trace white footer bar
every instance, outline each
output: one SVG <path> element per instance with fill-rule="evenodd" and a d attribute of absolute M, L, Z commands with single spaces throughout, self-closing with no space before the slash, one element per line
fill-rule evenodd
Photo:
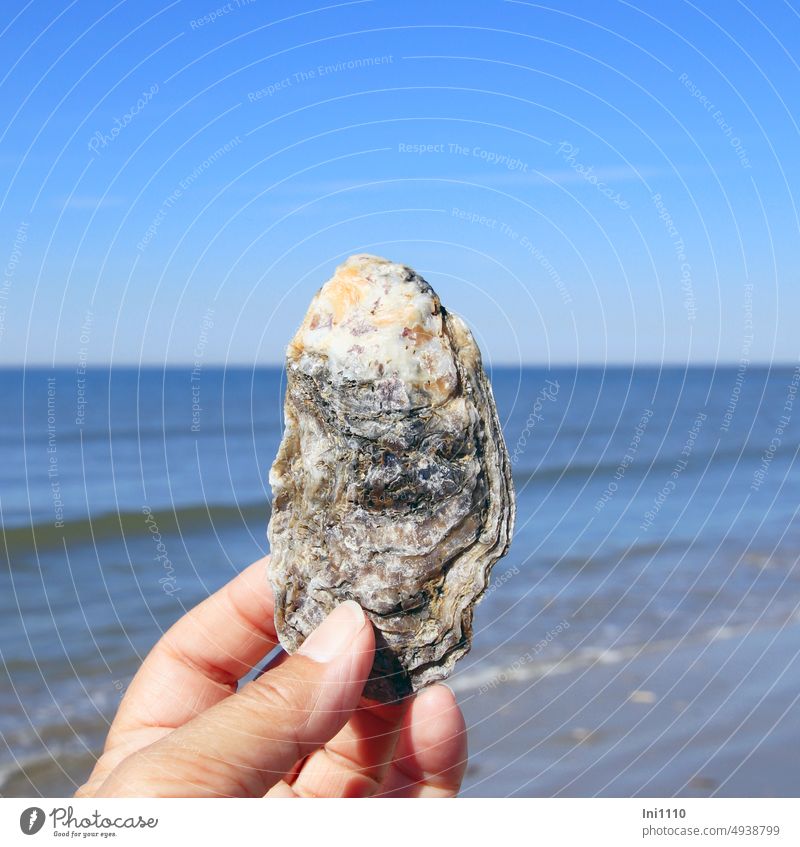
<path fill-rule="evenodd" d="M 0 799 L 0 845 L 79 842 L 151 845 L 219 844 L 225 847 L 276 844 L 291 847 L 338 845 L 354 839 L 366 847 L 373 841 L 384 847 L 463 843 L 492 847 L 564 845 L 705 844 L 800 845 L 800 801 L 793 799 L 571 799 L 351 800 L 251 800 L 55 799 Z"/>

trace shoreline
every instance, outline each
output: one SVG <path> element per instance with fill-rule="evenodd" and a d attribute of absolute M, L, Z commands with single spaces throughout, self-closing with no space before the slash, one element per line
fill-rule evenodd
<path fill-rule="evenodd" d="M 800 623 L 795 619 L 782 625 L 720 635 L 705 643 L 660 646 L 611 664 L 599 662 L 561 672 L 549 669 L 533 680 L 510 682 L 479 696 L 466 693 L 459 698 L 470 730 L 470 764 L 463 792 L 464 796 L 675 797 L 800 796 L 800 771 L 794 751 L 800 738 Z"/>

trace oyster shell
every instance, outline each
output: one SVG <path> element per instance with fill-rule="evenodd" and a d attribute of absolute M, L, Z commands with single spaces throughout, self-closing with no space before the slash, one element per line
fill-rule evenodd
<path fill-rule="evenodd" d="M 344 262 L 314 298 L 302 324 L 288 347 L 284 436 L 269 476 L 274 498 L 268 533 L 271 547 L 269 577 L 274 590 L 276 626 L 282 645 L 292 653 L 340 601 L 356 599 L 374 624 L 377 644 L 375 661 L 364 695 L 387 703 L 448 676 L 457 660 L 471 647 L 473 606 L 486 589 L 493 564 L 508 551 L 515 512 L 510 465 L 491 391 L 475 341 L 462 319 L 446 311 L 430 285 L 410 268 L 370 255 L 355 255 Z"/>

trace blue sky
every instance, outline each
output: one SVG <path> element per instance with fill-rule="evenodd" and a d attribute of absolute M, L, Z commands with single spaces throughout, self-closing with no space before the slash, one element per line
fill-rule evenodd
<path fill-rule="evenodd" d="M 189 363 L 276 363 L 315 290 L 350 252 L 374 252 L 414 266 L 434 284 L 446 305 L 468 319 L 491 363 L 677 363 L 797 361 L 800 349 L 796 318 L 800 308 L 797 187 L 800 183 L 800 6 L 786 2 L 552 2 L 283 2 L 84 2 L 10 0 L 0 32 L 0 191 L 0 363 Z"/>

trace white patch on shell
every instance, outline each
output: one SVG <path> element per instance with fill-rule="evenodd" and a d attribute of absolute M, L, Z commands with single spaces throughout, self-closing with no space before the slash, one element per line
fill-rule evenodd
<path fill-rule="evenodd" d="M 324 359 L 332 382 L 375 383 L 380 390 L 387 393 L 387 404 L 392 408 L 407 408 L 415 401 L 406 389 L 410 385 L 428 393 L 431 405 L 438 405 L 451 395 L 457 383 L 457 374 L 448 340 L 444 335 L 441 308 L 432 290 L 408 278 L 412 272 L 406 267 L 381 258 L 363 254 L 351 257 L 338 267 L 335 274 L 316 295 L 302 325 L 289 347 L 289 360 L 305 373 L 315 374 L 320 359 Z"/>

